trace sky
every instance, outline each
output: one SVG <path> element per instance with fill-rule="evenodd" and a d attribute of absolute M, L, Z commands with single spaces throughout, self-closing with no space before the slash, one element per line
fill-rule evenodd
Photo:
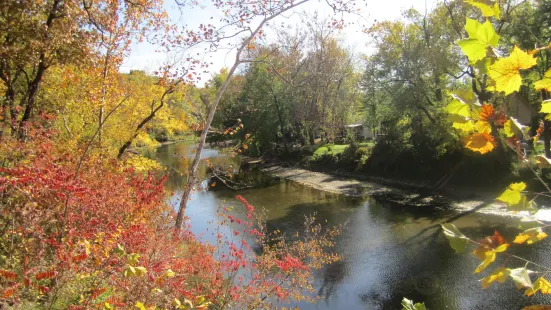
<path fill-rule="evenodd" d="M 360 23 L 367 26 L 372 25 L 375 21 L 392 20 L 399 19 L 402 11 L 406 10 L 412 7 L 421 12 L 430 11 L 435 4 L 435 0 L 366 0 L 362 2 L 361 0 L 357 3 L 363 3 L 360 13 L 363 19 L 354 25 L 345 27 L 340 36 L 343 40 L 344 45 L 356 53 L 369 53 L 370 48 L 367 35 L 361 32 Z M 158 47 L 146 42 L 133 44 L 131 53 L 125 60 L 120 72 L 128 72 L 132 70 L 143 70 L 152 73 L 166 60 L 167 55 L 156 51 Z M 219 19 L 221 13 L 212 8 L 196 9 L 181 12 L 176 5 L 176 0 L 165 0 L 164 7 L 173 22 L 195 27 L 202 23 L 208 23 Z M 282 22 L 287 27 L 300 27 L 300 20 L 297 13 L 313 14 L 317 12 L 319 17 L 329 16 L 333 13 L 324 0 L 312 0 L 273 22 L 279 26 Z M 214 73 L 218 72 L 224 67 L 229 67 L 233 64 L 235 52 L 227 50 L 209 54 L 211 65 L 202 80 L 205 81 L 211 78 Z M 354 21 L 360 17 L 354 16 L 349 18 Z M 269 26 L 265 31 L 272 31 Z"/>

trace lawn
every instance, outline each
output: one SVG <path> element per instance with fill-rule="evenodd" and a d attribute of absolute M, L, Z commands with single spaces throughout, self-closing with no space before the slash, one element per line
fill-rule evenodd
<path fill-rule="evenodd" d="M 317 158 L 326 154 L 335 155 L 343 153 L 345 149 L 350 145 L 348 144 L 341 145 L 329 144 L 324 144 L 317 148 L 314 152 L 313 157 Z M 358 143 L 359 147 L 370 147 L 370 148 L 374 147 L 375 143 L 373 142 L 364 142 L 362 143 Z"/>

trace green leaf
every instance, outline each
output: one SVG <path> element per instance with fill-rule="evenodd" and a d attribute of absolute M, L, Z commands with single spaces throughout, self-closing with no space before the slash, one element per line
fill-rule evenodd
<path fill-rule="evenodd" d="M 515 132 L 513 123 L 511 120 L 507 120 L 504 125 L 504 133 L 507 137 L 511 137 L 515 136 Z"/>
<path fill-rule="evenodd" d="M 487 0 L 465 0 L 465 2 L 470 4 L 480 9 L 484 17 L 496 17 L 496 19 L 500 19 L 500 11 L 499 6 L 497 1 L 495 2 Z"/>
<path fill-rule="evenodd" d="M 475 63 L 474 65 L 475 69 L 477 69 L 479 74 L 484 75 L 482 74 L 487 74 L 490 66 L 491 64 L 491 59 L 489 58 L 483 58 Z"/>
<path fill-rule="evenodd" d="M 510 276 L 511 278 L 514 282 L 517 289 L 528 288 L 532 288 L 532 283 L 530 279 L 529 274 L 530 271 L 523 267 L 524 268 L 510 269 Z"/>
<path fill-rule="evenodd" d="M 470 105 L 471 107 L 476 106 L 480 107 L 481 105 L 476 94 L 471 90 L 465 89 L 457 89 L 452 95 L 451 93 L 451 97 L 458 100 L 462 103 Z"/>
<path fill-rule="evenodd" d="M 141 266 L 139 267 L 135 267 L 135 275 L 138 276 L 142 276 L 146 274 L 147 273 L 147 269 L 145 267 Z"/>
<path fill-rule="evenodd" d="M 457 43 L 472 64 L 486 57 L 487 53 L 488 47 L 496 47 L 499 40 L 499 36 L 496 32 L 492 24 L 487 20 L 483 25 L 476 20 L 467 18 L 465 28 L 469 35 L 469 39 L 458 40 Z"/>
<path fill-rule="evenodd" d="M 450 245 L 457 253 L 461 253 L 465 252 L 466 245 L 468 241 L 468 238 L 461 233 L 453 224 L 442 224 L 441 226 L 446 237 L 449 241 Z"/>
<path fill-rule="evenodd" d="M 125 254 L 125 250 L 123 246 L 119 244 L 117 244 L 117 248 L 114 249 L 114 253 L 120 257 L 121 256 Z"/>
<path fill-rule="evenodd" d="M 137 264 L 139 261 L 139 259 L 140 255 L 136 253 L 131 253 L 133 254 L 129 254 L 127 258 L 128 264 L 133 265 Z"/>
<path fill-rule="evenodd" d="M 528 127 L 521 124 L 520 124 L 518 120 L 512 117 L 510 117 L 504 125 L 504 132 L 507 137 L 512 137 L 516 134 L 522 134 L 522 135 L 525 139 L 529 138 L 527 133 Z"/>
<path fill-rule="evenodd" d="M 401 304 L 402 306 L 402 310 L 426 310 L 424 303 L 415 303 L 411 300 L 408 299 L 404 297 Z"/>
<path fill-rule="evenodd" d="M 525 183 L 521 182 L 520 183 L 516 183 L 510 184 L 508 188 L 496 199 L 500 201 L 501 201 L 511 206 L 518 204 L 521 200 L 521 191 L 525 189 L 526 185 Z"/>
<path fill-rule="evenodd" d="M 455 99 L 450 102 L 446 108 L 446 110 L 448 113 L 457 115 L 462 116 L 466 118 L 470 118 L 471 116 L 471 112 L 469 106 L 469 105 L 463 103 L 456 99 Z"/>

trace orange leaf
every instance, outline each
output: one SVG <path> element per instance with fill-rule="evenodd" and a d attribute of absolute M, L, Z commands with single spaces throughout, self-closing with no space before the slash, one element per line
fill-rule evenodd
<path fill-rule="evenodd" d="M 12 280 L 12 281 L 17 279 L 17 274 L 14 272 L 9 271 L 5 270 L 0 270 L 0 276 L 6 279 L 7 280 Z"/>
<path fill-rule="evenodd" d="M 502 245 L 506 244 L 505 240 L 504 239 L 501 234 L 497 231 L 495 231 L 493 235 L 480 240 L 477 242 L 480 244 L 473 252 L 474 255 L 481 260 L 484 260 L 486 257 L 486 253 L 487 251 L 495 249 Z"/>
<path fill-rule="evenodd" d="M 495 146 L 495 142 L 492 136 L 486 133 L 475 133 L 463 139 L 464 146 L 472 151 L 482 153 L 480 154 L 485 154 L 492 151 Z"/>
<path fill-rule="evenodd" d="M 495 110 L 493 106 L 488 104 L 483 104 L 482 107 L 481 111 L 479 115 L 479 119 L 482 121 L 489 122 L 493 119 L 495 112 Z"/>

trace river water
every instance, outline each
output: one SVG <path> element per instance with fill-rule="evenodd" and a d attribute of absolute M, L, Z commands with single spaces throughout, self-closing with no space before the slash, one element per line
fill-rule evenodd
<path fill-rule="evenodd" d="M 453 223 L 466 235 L 476 239 L 493 234 L 498 229 L 507 240 L 512 240 L 518 231 L 515 227 L 518 221 L 496 216 L 473 213 L 457 213 L 452 210 L 401 206 L 371 198 L 351 199 L 315 190 L 283 180 L 264 187 L 235 191 L 227 190 L 201 191 L 194 194 L 186 210 L 193 232 L 207 242 L 214 242 L 214 223 L 217 219 L 217 209 L 222 205 L 236 207 L 235 212 L 244 212 L 234 197 L 239 194 L 246 198 L 255 208 L 266 210 L 268 228 L 292 234 L 301 230 L 304 216 L 317 212 L 317 218 L 330 224 L 345 224 L 344 230 L 338 241 L 337 249 L 345 258 L 315 273 L 316 294 L 323 298 L 316 304 L 296 304 L 302 309 L 401 309 L 400 302 L 403 297 L 426 303 L 427 309 L 520 309 L 524 306 L 536 304 L 551 304 L 551 298 L 540 294 L 534 297 L 523 296 L 522 291 L 517 291 L 511 281 L 482 290 L 479 280 L 488 273 L 472 274 L 480 262 L 470 253 L 459 255 L 454 253 L 439 229 L 439 223 L 446 221 Z M 182 185 L 186 183 L 185 175 L 194 146 L 187 144 L 171 144 L 148 152 L 149 157 L 154 158 L 167 167 L 169 177 L 165 186 L 175 194 L 169 200 L 177 207 Z M 507 251 L 547 266 L 551 266 L 550 248 L 551 243 L 547 240 L 530 246 L 511 246 Z M 212 149 L 205 149 L 203 157 L 218 165 L 239 167 L 236 159 Z M 501 264 L 511 268 L 522 267 L 525 263 L 499 254 L 496 262 L 487 268 L 489 272 Z M 206 168 L 202 164 L 200 170 L 204 175 Z M 232 232 L 228 226 L 225 231 Z"/>

